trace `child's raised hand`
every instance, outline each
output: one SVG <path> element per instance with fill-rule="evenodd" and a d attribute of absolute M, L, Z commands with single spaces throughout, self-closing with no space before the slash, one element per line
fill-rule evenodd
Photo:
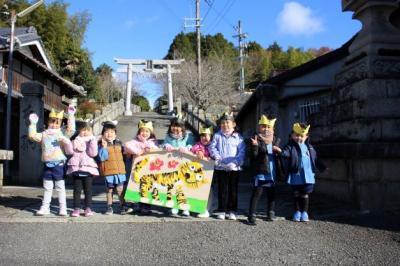
<path fill-rule="evenodd" d="M 74 115 L 76 113 L 76 109 L 73 105 L 69 105 L 67 111 L 68 114 L 70 115 Z"/>
<path fill-rule="evenodd" d="M 273 152 L 280 153 L 283 151 L 277 146 L 273 146 L 272 148 Z"/>
<path fill-rule="evenodd" d="M 236 169 L 237 168 L 236 164 L 231 162 L 231 163 L 226 164 L 226 169 L 232 171 Z"/>
<path fill-rule="evenodd" d="M 179 148 L 179 151 L 182 153 L 189 153 L 189 149 L 185 148 L 186 147 L 183 147 Z"/>
<path fill-rule="evenodd" d="M 102 138 L 101 143 L 103 148 L 107 148 L 107 141 L 106 140 Z"/>
<path fill-rule="evenodd" d="M 251 142 L 252 145 L 257 146 L 258 146 L 258 138 L 256 135 L 254 138 L 250 138 Z"/>
<path fill-rule="evenodd" d="M 144 153 L 148 153 L 151 152 L 151 148 L 149 147 L 145 147 L 144 149 Z"/>
<path fill-rule="evenodd" d="M 198 151 L 197 153 L 196 151 L 196 155 L 198 158 L 203 160 L 204 158 L 204 153 L 202 151 Z"/>
<path fill-rule="evenodd" d="M 70 141 L 67 137 L 63 136 L 62 136 L 58 138 L 58 141 L 62 143 L 68 143 Z"/>
<path fill-rule="evenodd" d="M 32 124 L 36 124 L 37 123 L 39 119 L 37 115 L 35 113 L 31 113 L 29 116 L 29 120 Z"/>
<path fill-rule="evenodd" d="M 172 145 L 166 144 L 165 147 L 165 149 L 169 152 L 173 151 L 174 149 Z"/>

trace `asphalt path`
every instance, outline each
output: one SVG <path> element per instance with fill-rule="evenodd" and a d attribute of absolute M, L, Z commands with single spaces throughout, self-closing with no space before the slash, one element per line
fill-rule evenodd
<path fill-rule="evenodd" d="M 60 223 L 24 224 L 2 223 L 0 229 L 0 265 L 200 265 L 311 265 L 399 265 L 400 251 L 400 237 L 398 231 L 394 231 L 327 221 L 312 221 L 308 223 L 297 223 L 289 221 L 267 222 L 260 220 L 256 226 L 250 226 L 241 221 L 229 221 L 187 222 L 178 218 L 175 222 L 157 223 L 96 224 L 84 223 Z"/>

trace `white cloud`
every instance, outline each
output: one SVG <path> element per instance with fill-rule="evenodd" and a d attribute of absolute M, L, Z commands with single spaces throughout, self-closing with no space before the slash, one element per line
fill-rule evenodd
<path fill-rule="evenodd" d="M 135 20 L 128 20 L 124 22 L 124 24 L 125 28 L 130 29 L 136 26 L 137 25 L 137 21 Z"/>
<path fill-rule="evenodd" d="M 285 34 L 294 35 L 311 35 L 320 32 L 324 30 L 323 24 L 321 19 L 313 15 L 313 13 L 311 9 L 300 4 L 296 2 L 289 2 L 284 4 L 283 10 L 279 14 L 276 21 L 280 32 Z"/>
<path fill-rule="evenodd" d="M 158 21 L 159 19 L 159 17 L 157 16 L 151 16 L 153 17 L 148 17 L 145 19 L 146 23 L 149 23 L 150 24 Z"/>

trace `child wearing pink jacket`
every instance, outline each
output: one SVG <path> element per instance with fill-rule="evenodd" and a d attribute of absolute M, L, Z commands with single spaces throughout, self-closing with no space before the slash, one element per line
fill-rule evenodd
<path fill-rule="evenodd" d="M 125 146 L 125 154 L 132 157 L 132 163 L 136 157 L 149 152 L 153 150 L 158 149 L 157 145 L 157 141 L 155 136 L 153 132 L 153 126 L 151 121 L 143 120 L 139 121 L 137 134 L 135 138 L 125 143 L 124 148 Z M 149 205 L 141 203 L 140 206 L 140 213 L 146 214 L 150 212 Z"/>
<path fill-rule="evenodd" d="M 68 168 L 66 174 L 72 176 L 73 180 L 73 195 L 74 209 L 70 216 L 75 217 L 80 217 L 81 197 L 82 185 L 85 197 L 84 206 L 85 204 L 84 216 L 87 217 L 94 215 L 91 209 L 92 197 L 92 187 L 93 177 L 98 176 L 99 175 L 98 166 L 94 158 L 98 153 L 98 147 L 96 138 L 92 135 L 92 129 L 89 123 L 85 123 L 80 129 L 78 135 L 72 141 L 72 145 L 68 145 L 65 150 L 67 155 L 72 155 L 67 164 Z"/>
<path fill-rule="evenodd" d="M 196 143 L 196 144 L 192 146 L 191 151 L 193 153 L 200 159 L 209 160 L 210 158 L 210 154 L 208 150 L 208 146 L 210 145 L 213 132 L 213 128 L 212 127 L 206 128 L 200 127 L 199 132 L 200 137 L 200 141 Z M 200 218 L 207 218 L 211 215 L 207 209 L 204 213 L 198 214 L 199 219 Z M 211 206 L 212 196 L 212 188 L 210 191 L 209 202 L 208 206 Z"/>

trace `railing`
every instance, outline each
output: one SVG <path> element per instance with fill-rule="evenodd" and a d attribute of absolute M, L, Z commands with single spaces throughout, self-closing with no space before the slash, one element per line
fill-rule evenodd
<path fill-rule="evenodd" d="M 200 127 L 201 126 L 205 127 L 213 126 L 214 130 L 217 127 L 215 123 L 210 114 L 206 113 L 201 109 L 195 108 L 197 107 L 192 107 L 192 105 L 182 106 L 182 112 L 186 118 L 187 123 L 191 128 L 193 132 L 193 133 L 198 134 Z"/>
<path fill-rule="evenodd" d="M 94 115 L 93 128 L 93 133 L 98 136 L 101 132 L 102 128 L 102 122 L 114 120 L 123 114 L 125 110 L 124 104 L 124 100 L 122 99 L 117 102 L 116 102 L 109 104 L 102 108 L 102 110 L 97 110 Z M 132 112 L 140 112 L 140 107 L 136 105 L 131 105 Z"/>

